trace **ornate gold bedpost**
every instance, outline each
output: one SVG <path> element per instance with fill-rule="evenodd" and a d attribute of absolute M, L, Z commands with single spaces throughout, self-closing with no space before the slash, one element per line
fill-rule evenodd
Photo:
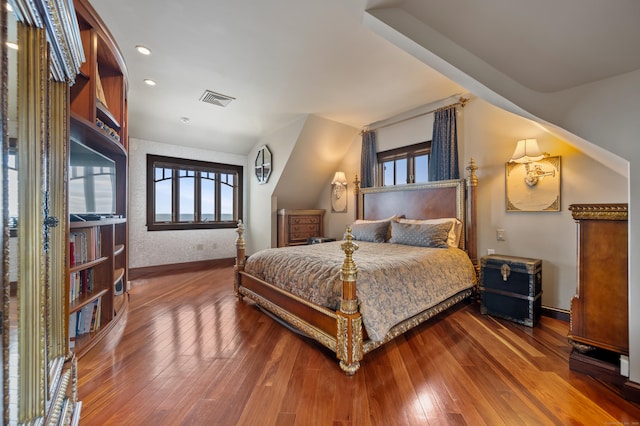
<path fill-rule="evenodd" d="M 345 242 L 340 245 L 346 256 L 341 269 L 342 291 L 342 298 L 340 308 L 337 312 L 337 336 L 336 355 L 340 362 L 340 366 L 343 371 L 349 375 L 353 375 L 360 367 L 359 361 L 363 358 L 363 335 L 361 314 L 358 310 L 358 302 L 356 292 L 357 267 L 352 257 L 353 253 L 359 248 L 353 241 L 350 227 L 347 227 L 347 234 Z"/>
<path fill-rule="evenodd" d="M 476 192 L 478 184 L 478 179 L 475 173 L 478 168 L 473 158 L 471 158 L 469 164 L 465 169 L 470 172 L 467 181 L 467 198 L 468 202 L 467 217 L 467 239 L 466 241 L 468 254 L 474 265 L 478 266 L 477 245 L 477 225 L 476 221 L 477 201 L 477 196 Z"/>
<path fill-rule="evenodd" d="M 354 184 L 354 191 L 353 189 L 354 194 L 354 198 L 355 200 L 354 205 L 355 219 L 358 219 L 359 209 L 359 202 L 358 198 L 360 187 L 360 181 L 358 178 L 357 174 L 355 175 Z"/>
<path fill-rule="evenodd" d="M 240 276 L 240 272 L 244 270 L 245 262 L 245 241 L 243 236 L 245 228 L 242 220 L 238 220 L 238 226 L 236 230 L 238 236 L 235 241 L 237 253 L 236 254 L 236 259 L 234 267 L 234 289 L 235 293 L 238 298 L 242 299 L 243 295 L 239 292 Z"/>

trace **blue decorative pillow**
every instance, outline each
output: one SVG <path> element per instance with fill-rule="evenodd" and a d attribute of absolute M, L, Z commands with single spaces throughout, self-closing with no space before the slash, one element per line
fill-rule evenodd
<path fill-rule="evenodd" d="M 351 231 L 352 235 L 355 240 L 371 242 L 384 243 L 387 239 L 389 231 L 390 221 L 385 221 L 382 222 L 355 223 L 351 225 Z"/>
<path fill-rule="evenodd" d="M 391 222 L 391 236 L 390 243 L 401 244 L 415 246 L 437 248 L 445 248 L 449 246 L 447 242 L 448 238 L 448 234 L 451 227 L 451 223 L 431 224 L 411 224 L 405 223 Z"/>

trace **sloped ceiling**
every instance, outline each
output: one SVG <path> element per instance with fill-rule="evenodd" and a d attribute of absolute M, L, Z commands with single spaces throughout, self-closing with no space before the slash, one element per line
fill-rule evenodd
<path fill-rule="evenodd" d="M 640 24 L 640 2 L 633 0 L 618 0 L 613 2 L 598 0 L 539 0 L 533 1 L 517 0 L 405 0 L 401 1 L 370 1 L 367 9 L 399 8 L 473 55 L 483 60 L 529 89 L 539 92 L 554 92 L 640 69 Z"/>
<path fill-rule="evenodd" d="M 325 188 L 330 186 L 330 181 L 354 139 L 358 136 L 358 129 L 312 115 L 307 118 L 275 188 L 273 194 L 277 199 L 278 206 L 293 209 L 303 209 L 318 205 L 318 198 Z M 326 181 L 318 177 L 327 177 Z"/>

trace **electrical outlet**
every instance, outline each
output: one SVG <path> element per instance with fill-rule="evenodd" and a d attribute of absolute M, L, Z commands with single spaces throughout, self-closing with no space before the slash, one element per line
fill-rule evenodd
<path fill-rule="evenodd" d="M 203 250 L 204 246 L 203 248 L 203 244 L 197 244 L 196 246 L 196 250 L 199 251 Z"/>
<path fill-rule="evenodd" d="M 490 255 L 496 254 L 495 253 L 495 249 L 490 249 L 492 248 L 488 249 L 487 250 L 487 254 Z"/>
<path fill-rule="evenodd" d="M 620 355 L 620 375 L 627 377 L 629 377 L 629 360 L 628 356 L 622 355 Z"/>
<path fill-rule="evenodd" d="M 496 232 L 496 237 L 497 241 L 505 241 L 505 233 L 504 229 L 497 229 Z"/>

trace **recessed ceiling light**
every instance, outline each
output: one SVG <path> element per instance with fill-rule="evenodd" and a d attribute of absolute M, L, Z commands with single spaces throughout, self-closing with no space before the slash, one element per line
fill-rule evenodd
<path fill-rule="evenodd" d="M 156 82 L 154 80 L 150 79 L 145 79 L 144 81 L 147 85 L 151 86 L 155 86 L 156 84 Z"/>
<path fill-rule="evenodd" d="M 181 117 L 180 120 L 183 124 L 188 124 L 190 121 L 191 120 L 187 117 Z"/>
<path fill-rule="evenodd" d="M 144 55 L 149 55 L 151 54 L 151 50 L 148 48 L 142 45 L 139 45 L 135 46 L 135 48 L 138 52 Z"/>
<path fill-rule="evenodd" d="M 6 45 L 7 47 L 14 50 L 18 50 L 19 48 L 17 43 L 8 41 L 7 40 Z"/>

